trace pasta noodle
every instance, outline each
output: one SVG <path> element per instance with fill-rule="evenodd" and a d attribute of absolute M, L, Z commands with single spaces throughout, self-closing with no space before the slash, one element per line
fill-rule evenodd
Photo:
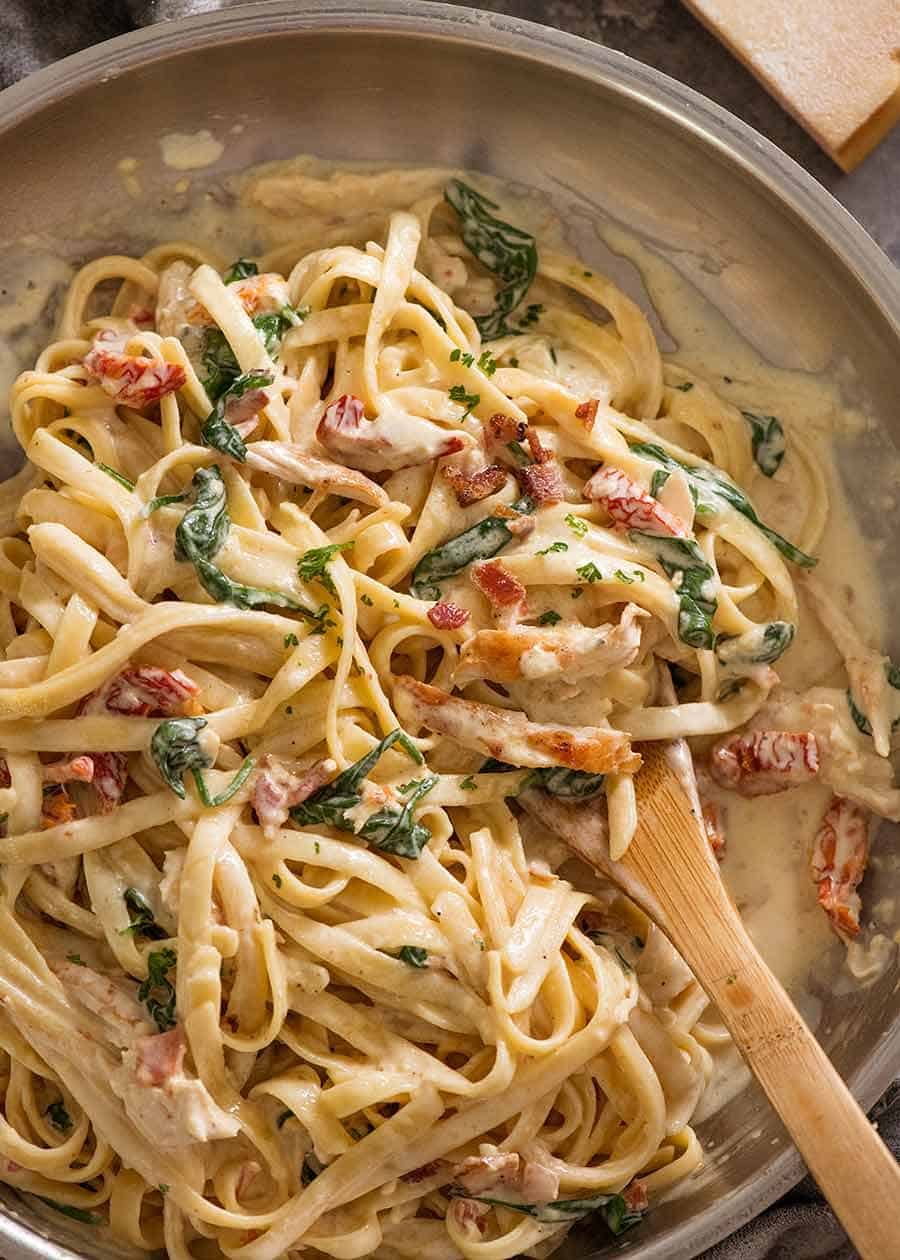
<path fill-rule="evenodd" d="M 486 1260 L 548 1253 L 580 1218 L 596 1212 L 618 1233 L 703 1159 L 691 1122 L 720 1039 L 698 986 L 656 928 L 623 896 L 557 856 L 547 832 L 598 838 L 619 858 L 635 833 L 639 740 L 667 740 L 717 846 L 716 790 L 691 756 L 718 738 L 709 763 L 720 788 L 769 792 L 834 769 L 838 732 L 857 759 L 858 790 L 835 782 L 838 805 L 814 863 L 820 899 L 840 932 L 855 934 L 869 813 L 899 814 L 888 769 L 894 677 L 832 609 L 833 638 L 849 660 L 853 711 L 829 696 L 785 697 L 773 665 L 795 635 L 798 581 L 824 526 L 826 484 L 811 450 L 797 441 L 798 463 L 815 493 L 798 548 L 758 517 L 745 488 L 784 458 L 784 435 L 774 418 L 741 415 L 700 378 L 662 360 L 644 314 L 604 276 L 541 246 L 467 183 L 456 181 L 382 217 L 360 196 L 357 228 L 304 253 L 281 247 L 269 272 L 242 258 L 223 275 L 202 247 L 175 241 L 136 259 L 114 255 L 89 262 L 70 284 L 54 341 L 12 390 L 12 424 L 29 469 L 2 486 L 0 560 L 0 810 L 0 1053 L 6 1094 L 0 1124 L 0 1179 L 145 1252 L 256 1260 L 299 1254 Z"/>

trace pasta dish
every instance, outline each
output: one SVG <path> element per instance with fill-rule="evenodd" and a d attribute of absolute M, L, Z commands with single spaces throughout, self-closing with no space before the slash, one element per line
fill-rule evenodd
<path fill-rule="evenodd" d="M 729 802 L 824 783 L 831 795 L 811 848 L 809 894 L 845 942 L 866 934 L 859 893 L 874 819 L 900 817 L 888 754 L 900 707 L 900 671 L 861 636 L 841 598 L 814 573 L 828 510 L 828 480 L 807 437 L 771 415 L 735 407 L 698 373 L 664 360 L 640 307 L 591 266 L 546 246 L 466 179 L 455 178 L 380 217 L 362 195 L 344 239 L 232 262 L 184 241 L 88 261 L 65 292 L 54 339 L 12 389 L 12 425 L 27 462 L 2 488 L 0 559 L 0 1041 L 4 1099 L 0 1130 L 0 1179 L 80 1223 L 175 1260 L 269 1260 L 297 1254 L 487 1260 L 547 1255 L 579 1220 L 619 1235 L 702 1162 L 692 1119 L 725 1036 L 698 984 L 655 925 L 589 868 L 593 844 L 620 858 L 634 837 L 641 742 L 665 740 L 717 854 L 725 848 Z M 794 691 L 779 682 L 779 659 L 802 644 L 797 595 L 809 602 L 846 664 L 841 684 Z M 755 507 L 754 488 L 787 471 L 805 511 L 790 539 Z"/>

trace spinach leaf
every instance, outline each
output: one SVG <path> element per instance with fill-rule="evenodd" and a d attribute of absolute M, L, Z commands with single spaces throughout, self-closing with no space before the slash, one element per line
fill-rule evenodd
<path fill-rule="evenodd" d="M 630 1209 L 621 1195 L 601 1194 L 581 1199 L 558 1200 L 544 1204 L 518 1203 L 470 1193 L 461 1187 L 450 1185 L 445 1192 L 451 1197 L 462 1197 L 523 1214 L 543 1223 L 553 1224 L 576 1220 L 600 1211 L 611 1231 L 617 1236 L 641 1221 L 643 1214 Z"/>
<path fill-rule="evenodd" d="M 452 179 L 445 188 L 444 198 L 460 217 L 462 240 L 483 267 L 502 281 L 502 286 L 496 293 L 494 310 L 488 316 L 476 316 L 475 321 L 484 340 L 491 340 L 516 331 L 507 325 L 507 317 L 523 300 L 536 275 L 538 260 L 535 238 L 530 234 L 494 217 L 489 211 L 497 209 L 497 204 L 458 179 Z"/>
<path fill-rule="evenodd" d="M 207 394 L 214 403 L 233 383 L 241 374 L 240 366 L 224 333 L 218 327 L 210 327 L 205 332 L 202 362 L 207 374 L 202 382 Z M 267 351 L 271 355 L 277 351 L 281 338 L 287 329 L 302 322 L 308 313 L 308 308 L 296 309 L 287 305 L 278 312 L 253 316 L 252 321 Z"/>
<path fill-rule="evenodd" d="M 191 770 L 196 776 L 200 770 L 208 768 L 213 765 L 213 760 L 201 747 L 198 737 L 201 730 L 207 726 L 207 719 L 199 717 L 184 717 L 165 720 L 158 725 L 151 739 L 150 752 L 162 778 L 172 791 L 183 800 L 187 796 L 182 780 L 185 772 Z"/>
<path fill-rule="evenodd" d="M 194 561 L 199 557 L 211 560 L 225 544 L 230 528 L 230 517 L 228 512 L 225 486 L 218 465 L 207 468 L 198 468 L 194 474 L 191 485 L 194 493 L 194 502 L 187 510 L 177 528 L 175 536 L 175 558 L 179 561 Z"/>
<path fill-rule="evenodd" d="M 286 593 L 270 589 L 251 587 L 231 579 L 214 564 L 198 556 L 193 563 L 200 581 L 207 593 L 217 602 L 245 610 L 271 605 L 297 611 L 307 619 L 322 624 L 320 615 L 306 608 Z"/>
<path fill-rule="evenodd" d="M 229 267 L 223 276 L 223 283 L 230 284 L 238 280 L 258 275 L 258 267 L 256 263 L 241 256 Z"/>
<path fill-rule="evenodd" d="M 174 949 L 167 947 L 160 950 L 150 952 L 147 958 L 148 976 L 142 983 L 138 990 L 138 1000 L 146 1005 L 151 1018 L 155 1021 L 160 1032 L 166 1032 L 176 1025 L 175 1012 L 176 993 L 174 987 L 167 977 L 169 971 L 177 965 L 177 955 Z"/>
<path fill-rule="evenodd" d="M 741 665 L 770 664 L 779 659 L 791 644 L 795 634 L 795 628 L 793 624 L 781 621 L 776 621 L 755 627 L 741 635 L 732 637 L 720 637 L 716 643 L 716 656 L 723 665 Z"/>
<path fill-rule="evenodd" d="M 97 460 L 96 466 L 128 491 L 134 491 L 135 487 L 135 483 L 129 478 L 114 468 Z"/>
<path fill-rule="evenodd" d="M 185 491 L 178 493 L 158 496 L 150 500 L 140 512 L 140 518 L 145 519 L 161 508 L 167 506 L 186 502 L 190 497 L 189 491 Z"/>
<path fill-rule="evenodd" d="M 685 465 L 676 460 L 661 447 L 651 443 L 633 443 L 630 450 L 659 464 L 670 471 L 680 470 L 685 473 L 700 515 L 714 516 L 720 514 L 724 505 L 733 508 L 759 529 L 785 558 L 804 568 L 813 568 L 817 562 L 815 558 L 809 556 L 762 522 L 744 492 L 722 473 L 711 468 Z"/>
<path fill-rule="evenodd" d="M 301 556 L 298 562 L 298 570 L 300 578 L 305 581 L 317 580 L 332 595 L 336 597 L 337 592 L 332 579 L 327 570 L 328 565 L 335 555 L 350 548 L 354 545 L 354 539 L 346 542 L 328 545 L 308 550 Z"/>
<path fill-rule="evenodd" d="M 358 832 L 347 814 L 362 802 L 361 786 L 382 755 L 397 742 L 418 765 L 423 763 L 422 755 L 406 734 L 397 727 L 368 753 L 307 799 L 291 809 L 291 819 L 302 826 L 323 824 L 356 834 L 372 842 L 377 848 L 411 858 L 417 857 L 430 837 L 430 830 L 413 820 L 412 806 L 436 785 L 437 776 L 429 776 L 410 785 L 410 794 L 402 806 L 392 803 L 370 816 Z"/>
<path fill-rule="evenodd" d="M 188 717 L 164 720 L 156 729 L 151 740 L 150 751 L 162 777 L 168 786 L 183 800 L 186 796 L 182 775 L 191 771 L 200 800 L 206 808 L 218 807 L 234 796 L 252 771 L 255 761 L 253 757 L 247 757 L 226 788 L 215 796 L 211 796 L 201 771 L 212 766 L 213 760 L 202 748 L 198 737 L 200 730 L 207 726 L 207 719 Z"/>
<path fill-rule="evenodd" d="M 267 352 L 271 355 L 277 353 L 282 337 L 289 328 L 299 325 L 308 314 L 308 308 L 296 309 L 286 304 L 278 312 L 256 315 L 252 321 L 260 336 Z"/>
<path fill-rule="evenodd" d="M 715 571 L 708 563 L 695 540 L 660 536 L 642 531 L 629 531 L 629 538 L 649 550 L 668 576 L 675 580 L 675 587 L 679 602 L 678 632 L 681 640 L 694 648 L 712 648 L 716 639 L 711 624 L 717 607 L 715 591 L 717 578 Z"/>
<path fill-rule="evenodd" d="M 216 326 L 207 329 L 204 335 L 204 347 L 202 357 L 202 363 L 207 374 L 202 383 L 207 394 L 213 401 L 217 400 L 240 374 L 240 367 L 228 341 L 223 332 Z"/>
<path fill-rule="evenodd" d="M 395 952 L 388 951 L 391 956 L 401 961 L 414 968 L 422 969 L 427 967 L 428 951 L 423 948 L 410 945 L 404 945 Z"/>
<path fill-rule="evenodd" d="M 246 459 L 246 445 L 236 428 L 226 420 L 226 411 L 229 403 L 242 397 L 250 390 L 263 389 L 272 384 L 274 379 L 271 373 L 263 371 L 244 373 L 236 378 L 215 402 L 214 408 L 207 418 L 201 430 L 201 437 L 204 444 L 232 457 L 242 464 Z"/>
<path fill-rule="evenodd" d="M 778 419 L 774 416 L 757 414 L 743 409 L 741 413 L 751 430 L 751 443 L 754 459 L 762 473 L 768 477 L 772 477 L 778 469 L 785 455 L 785 438 L 783 429 Z"/>
<path fill-rule="evenodd" d="M 84 1224 L 97 1225 L 103 1223 L 104 1218 L 98 1214 L 70 1205 L 61 1203 L 37 1194 L 39 1200 L 61 1214 Z"/>
<path fill-rule="evenodd" d="M 120 931 L 120 935 L 130 935 L 134 937 L 142 937 L 149 940 L 157 940 L 164 939 L 169 935 L 155 920 L 152 908 L 149 903 L 139 890 L 133 887 L 128 887 L 124 893 L 124 900 L 130 916 L 130 925 Z"/>
<path fill-rule="evenodd" d="M 72 1127 L 72 1121 L 64 1104 L 61 1100 L 57 1100 L 49 1105 L 46 1109 L 45 1114 L 52 1126 L 61 1132 L 68 1132 Z"/>
<path fill-rule="evenodd" d="M 439 780 L 437 775 L 430 775 L 409 785 L 411 789 L 403 805 L 389 804 L 368 818 L 357 834 L 372 842 L 380 850 L 411 859 L 417 858 L 430 838 L 432 832 L 424 825 L 413 820 L 413 806 L 436 786 Z"/>
<path fill-rule="evenodd" d="M 510 542 L 514 536 L 505 517 L 491 516 L 476 523 L 468 529 L 428 552 L 420 559 L 412 575 L 410 591 L 417 599 L 440 600 L 441 591 L 437 583 L 460 572 L 475 560 L 492 558 Z M 513 504 L 513 510 L 522 515 L 529 514 L 534 506 L 530 499 L 524 497 Z"/>
<path fill-rule="evenodd" d="M 192 482 L 195 498 L 176 529 L 175 540 L 175 556 L 177 560 L 191 562 L 203 587 L 214 600 L 245 610 L 270 605 L 296 610 L 309 620 L 322 624 L 322 609 L 315 613 L 284 592 L 248 586 L 229 578 L 212 560 L 224 544 L 231 528 L 224 482 L 218 465 L 196 470 Z"/>
<path fill-rule="evenodd" d="M 588 799 L 600 793 L 604 789 L 605 776 L 561 767 L 546 767 L 533 770 L 529 776 L 526 787 L 539 787 L 551 795 L 565 799 Z"/>
<path fill-rule="evenodd" d="M 540 788 L 549 794 L 565 799 L 589 799 L 604 789 L 605 776 L 561 767 L 544 767 L 522 772 L 524 776 L 518 785 L 517 794 L 531 787 Z M 496 773 L 513 771 L 520 768 L 493 758 L 488 758 L 482 764 L 477 773 Z"/>

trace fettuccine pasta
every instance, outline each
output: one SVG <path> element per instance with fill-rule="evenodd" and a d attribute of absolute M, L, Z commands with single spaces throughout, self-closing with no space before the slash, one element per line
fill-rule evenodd
<path fill-rule="evenodd" d="M 555 836 L 620 857 L 634 836 L 641 741 L 664 740 L 718 850 L 724 843 L 723 792 L 772 793 L 819 776 L 835 793 L 812 859 L 819 901 L 846 940 L 859 932 L 859 894 L 872 815 L 900 816 L 888 760 L 900 677 L 856 632 L 812 574 L 828 493 L 814 455 L 773 417 L 739 412 L 696 375 L 663 361 L 642 311 L 599 272 L 539 244 L 468 183 L 452 178 L 444 190 L 380 217 L 361 199 L 354 241 L 221 266 L 203 247 L 178 243 L 87 263 L 67 291 L 54 340 L 12 390 L 12 424 L 28 468 L 4 486 L 0 548 L 0 863 L 0 1048 L 6 1099 L 0 1121 L 0 1179 L 78 1221 L 174 1259 L 270 1260 L 296 1254 L 486 1260 L 545 1255 L 585 1216 L 619 1234 L 702 1160 L 691 1122 L 720 1040 L 698 985 L 660 933 L 625 897 L 571 861 Z M 784 692 L 774 666 L 798 632 L 797 582 L 803 581 L 848 664 L 849 691 Z M 788 460 L 810 508 L 799 536 L 788 540 L 755 511 L 749 489 Z"/>

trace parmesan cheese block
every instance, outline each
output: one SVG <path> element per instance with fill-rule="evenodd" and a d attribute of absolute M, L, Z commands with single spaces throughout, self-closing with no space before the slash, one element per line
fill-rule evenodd
<path fill-rule="evenodd" d="M 872 150 L 900 117 L 900 0 L 789 0 L 685 0 L 687 7 L 717 35 L 844 170 L 850 170 Z"/>

